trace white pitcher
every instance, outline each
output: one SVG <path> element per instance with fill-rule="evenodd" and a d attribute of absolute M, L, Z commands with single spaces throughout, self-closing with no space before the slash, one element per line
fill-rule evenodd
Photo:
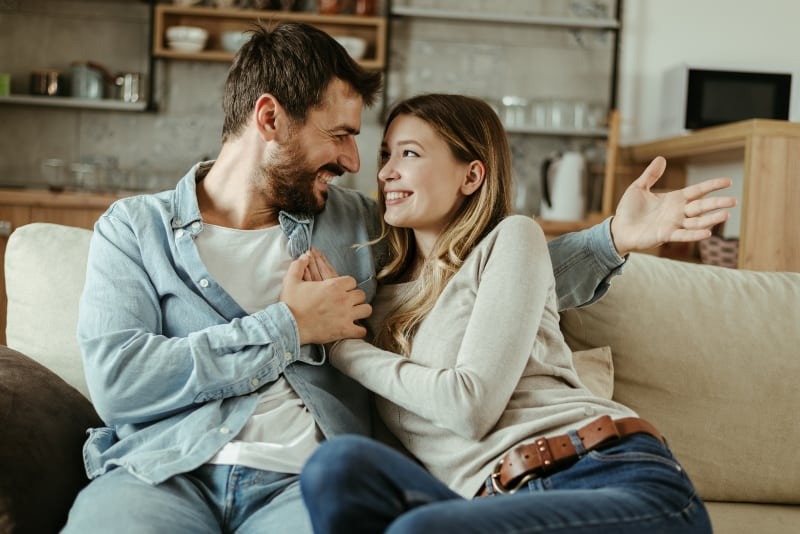
<path fill-rule="evenodd" d="M 542 187 L 542 198 L 540 208 L 540 215 L 542 219 L 563 221 L 568 220 L 583 220 L 586 210 L 586 194 L 587 168 L 584 156 L 579 151 L 567 151 L 544 160 L 541 171 Z"/>

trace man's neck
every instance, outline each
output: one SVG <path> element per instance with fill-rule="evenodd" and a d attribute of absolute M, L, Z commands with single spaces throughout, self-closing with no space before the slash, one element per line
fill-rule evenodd
<path fill-rule="evenodd" d="M 205 178 L 197 184 L 197 198 L 202 218 L 205 222 L 220 226 L 241 229 L 255 229 L 273 226 L 278 223 L 279 210 L 270 204 L 269 200 L 254 182 L 258 170 L 254 163 L 258 160 L 253 148 L 249 148 L 244 140 L 240 139 L 232 142 L 225 143 L 217 159 Z"/>

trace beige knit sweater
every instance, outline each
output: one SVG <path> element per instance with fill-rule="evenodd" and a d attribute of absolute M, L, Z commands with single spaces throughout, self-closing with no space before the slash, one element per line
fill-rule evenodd
<path fill-rule="evenodd" d="M 466 498 L 474 496 L 496 461 L 514 446 L 539 436 L 559 434 L 607 414 L 615 418 L 636 415 L 630 410 L 614 402 L 593 396 L 580 382 L 572 364 L 572 357 L 559 329 L 554 277 L 544 234 L 536 222 L 527 216 L 511 216 L 500 223 L 473 251 L 448 284 L 431 312 L 420 326 L 409 358 L 383 351 L 362 340 L 347 340 L 337 343 L 330 353 L 332 364 L 377 394 L 377 409 L 390 431 L 437 477 Z M 374 309 L 368 325 L 379 324 L 414 284 L 382 285 L 373 303 Z"/>

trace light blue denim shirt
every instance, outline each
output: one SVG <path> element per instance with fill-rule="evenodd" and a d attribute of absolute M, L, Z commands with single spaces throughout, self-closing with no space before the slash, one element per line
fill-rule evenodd
<path fill-rule="evenodd" d="M 215 281 L 201 261 L 193 239 L 204 229 L 196 198 L 196 177 L 203 177 L 211 163 L 195 165 L 173 191 L 127 198 L 114 203 L 95 225 L 88 260 L 86 282 L 80 303 L 78 333 L 91 399 L 107 427 L 91 429 L 84 450 L 85 467 L 91 479 L 117 467 L 123 467 L 146 482 L 159 483 L 176 474 L 190 471 L 208 461 L 222 446 L 238 434 L 256 407 L 257 392 L 283 374 L 313 415 L 325 437 L 346 433 L 371 434 L 368 391 L 327 364 L 321 347 L 309 345 L 301 347 L 295 319 L 285 304 L 279 302 L 249 316 Z M 278 220 L 288 236 L 292 255 L 296 257 L 311 244 L 323 251 L 339 273 L 353 276 L 371 301 L 376 287 L 374 275 L 380 261 L 374 247 L 351 247 L 377 237 L 380 229 L 377 203 L 358 193 L 330 186 L 326 210 L 312 218 L 282 213 Z M 569 288 L 559 302 L 564 308 L 594 301 L 606 291 L 610 277 L 618 272 L 623 261 L 614 250 L 607 221 L 589 231 L 563 237 L 550 243 L 559 289 Z"/>

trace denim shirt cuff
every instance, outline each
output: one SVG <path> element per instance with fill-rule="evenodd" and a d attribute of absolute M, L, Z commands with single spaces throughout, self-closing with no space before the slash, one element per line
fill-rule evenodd
<path fill-rule="evenodd" d="M 603 267 L 614 274 L 621 269 L 627 260 L 627 256 L 624 258 L 619 255 L 614 245 L 610 226 L 613 216 L 605 219 L 602 223 L 595 225 L 588 230 L 590 234 L 587 240 L 588 245 L 593 255 Z"/>
<path fill-rule="evenodd" d="M 282 349 L 282 353 L 284 357 L 284 367 L 292 362 L 304 359 L 299 340 L 299 330 L 295 319 L 291 311 L 285 303 L 280 302 L 254 314 L 265 326 L 267 331 L 268 335 L 275 345 L 276 351 Z"/>

